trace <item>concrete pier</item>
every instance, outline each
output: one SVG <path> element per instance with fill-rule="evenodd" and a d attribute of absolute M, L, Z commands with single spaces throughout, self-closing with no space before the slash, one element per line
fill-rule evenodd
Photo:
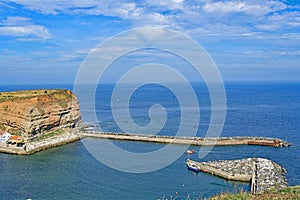
<path fill-rule="evenodd" d="M 97 132 L 82 132 L 79 134 L 83 137 L 91 137 L 104 139 L 123 140 L 137 141 L 146 142 L 165 143 L 176 144 L 190 145 L 201 146 L 218 146 L 241 145 L 250 145 L 271 146 L 275 147 L 286 146 L 290 146 L 291 144 L 287 142 L 280 139 L 275 138 L 257 137 L 223 137 L 213 138 L 205 137 L 207 138 L 197 137 L 187 137 L 165 136 L 155 135 L 137 134 L 119 133 Z"/>
<path fill-rule="evenodd" d="M 0 143 L 0 152 L 4 153 L 22 155 L 28 155 L 41 151 L 51 148 L 60 146 L 77 141 L 81 139 L 81 135 L 69 132 L 68 132 L 49 138 L 39 141 L 33 141 L 25 143 L 22 147 L 18 147 L 15 145 L 8 145 L 5 143 Z"/>
<path fill-rule="evenodd" d="M 24 149 L 28 155 L 51 148 L 60 146 L 77 141 L 81 139 L 81 137 L 79 134 L 71 133 L 66 133 L 59 135 L 45 140 L 27 143 L 24 148 Z"/>
<path fill-rule="evenodd" d="M 25 155 L 26 153 L 26 152 L 23 147 L 17 147 L 16 145 L 12 145 L 4 143 L 1 142 L 0 145 L 0 152 L 5 153 L 12 154 Z"/>
<path fill-rule="evenodd" d="M 284 174 L 285 174 L 286 170 L 284 168 L 270 160 L 262 158 L 245 158 L 247 159 L 235 160 L 224 160 L 209 162 L 198 162 L 190 160 L 187 160 L 186 165 L 191 165 L 195 166 L 203 172 L 218 176 L 224 178 L 228 180 L 241 181 L 250 182 L 251 186 L 251 194 L 260 194 L 274 187 L 283 188 L 287 186 L 287 180 Z"/>
<path fill-rule="evenodd" d="M 239 145 L 252 145 L 271 146 L 275 147 L 286 146 L 290 146 L 291 144 L 285 141 L 275 138 L 251 137 L 226 137 L 212 138 L 190 137 L 161 136 L 157 135 L 134 134 L 122 133 L 93 132 L 86 132 L 68 132 L 40 141 L 28 142 L 27 141 L 23 147 L 8 146 L 4 143 L 0 144 L 0 152 L 13 154 L 26 155 L 31 154 L 51 148 L 74 142 L 83 138 L 88 137 L 106 139 L 120 140 L 124 140 L 142 142 L 152 142 L 157 143 L 178 144 L 187 145 L 206 146 L 210 146 L 214 145 L 218 146 Z"/>

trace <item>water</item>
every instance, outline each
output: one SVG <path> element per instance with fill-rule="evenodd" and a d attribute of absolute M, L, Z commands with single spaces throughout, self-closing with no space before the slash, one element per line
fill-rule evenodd
<path fill-rule="evenodd" d="M 239 159 L 247 157 L 263 157 L 273 160 L 286 168 L 288 181 L 290 185 L 300 184 L 299 166 L 300 150 L 300 84 L 226 84 L 227 102 L 227 113 L 226 122 L 221 136 L 258 136 L 277 137 L 291 142 L 294 146 L 286 148 L 250 146 L 215 147 L 205 158 L 199 159 L 197 153 L 189 156 L 185 154 L 169 166 L 155 172 L 140 174 L 134 174 L 117 171 L 102 164 L 90 155 L 81 141 L 28 156 L 20 156 L 0 154 L 0 197 L 7 199 L 144 199 L 170 199 L 175 197 L 179 199 L 207 197 L 222 192 L 237 192 L 241 189 L 249 190 L 248 183 L 230 182 L 217 177 L 201 173 L 196 174 L 186 169 L 185 162 L 187 158 L 203 161 L 222 159 Z M 154 103 L 160 103 L 165 106 L 168 115 L 165 127 L 158 134 L 175 135 L 179 123 L 180 113 L 179 104 L 175 97 L 164 88 L 156 85 L 148 85 L 134 94 L 130 107 L 134 122 L 143 126 L 149 124 L 148 109 Z M 98 119 L 101 123 L 101 129 L 108 131 L 120 131 L 112 117 L 109 99 L 111 88 L 110 84 L 102 87 L 98 87 L 96 108 Z M 204 136 L 207 130 L 211 113 L 209 108 L 210 104 L 206 87 L 202 85 L 194 85 L 198 97 L 201 112 L 200 123 L 197 135 Z M 164 144 L 142 143 L 119 141 L 114 141 L 114 144 L 129 151 L 138 152 L 148 152 L 162 148 Z M 50 88 L 73 88 L 69 85 L 41 86 L 34 86 L 1 86 L 1 91 L 21 89 Z M 92 108 L 84 103 L 87 95 L 80 99 L 84 121 L 92 124 L 91 118 Z M 184 130 L 189 131 L 191 124 L 183 124 Z M 198 152 L 200 147 L 190 147 Z M 183 109 L 193 109 L 192 105 Z M 125 124 L 127 119 L 123 119 Z"/>

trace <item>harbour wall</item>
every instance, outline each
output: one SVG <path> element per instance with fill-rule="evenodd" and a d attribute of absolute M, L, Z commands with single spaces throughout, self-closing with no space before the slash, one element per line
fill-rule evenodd
<path fill-rule="evenodd" d="M 224 179 L 238 181 L 250 182 L 251 186 L 251 194 L 260 194 L 274 187 L 283 188 L 287 186 L 287 180 L 285 176 L 286 171 L 283 167 L 276 163 L 270 160 L 263 158 L 244 158 L 246 159 L 234 160 L 223 160 L 207 162 L 198 162 L 191 160 L 187 160 L 186 165 L 191 165 L 196 166 L 199 171 L 224 178 Z"/>
<path fill-rule="evenodd" d="M 49 138 L 39 141 L 32 141 L 25 143 L 26 144 L 21 147 L 17 147 L 16 145 L 8 145 L 5 143 L 0 143 L 0 152 L 4 153 L 22 155 L 28 155 L 41 151 L 51 148 L 61 146 L 70 143 L 80 140 L 83 137 L 77 133 L 67 132 L 57 136 Z"/>
<path fill-rule="evenodd" d="M 8 146 L 4 143 L 0 145 L 0 152 L 13 154 L 26 155 L 32 154 L 41 151 L 54 147 L 61 146 L 69 143 L 74 142 L 87 137 L 105 139 L 122 140 L 142 142 L 167 143 L 170 144 L 193 145 L 198 146 L 218 146 L 241 145 L 256 145 L 276 147 L 285 146 L 290 146 L 291 144 L 283 140 L 275 138 L 255 137 L 226 137 L 212 138 L 190 137 L 163 136 L 157 135 L 134 134 L 122 133 L 95 132 L 94 132 L 80 131 L 82 132 L 70 132 L 64 133 L 54 137 L 48 138 L 44 140 L 40 141 L 34 141 L 28 142 L 22 147 L 18 147 L 10 145 Z"/>
<path fill-rule="evenodd" d="M 176 144 L 188 145 L 203 146 L 218 146 L 241 145 L 250 145 L 271 146 L 275 147 L 286 146 L 290 146 L 291 144 L 283 140 L 277 138 L 257 137 L 215 137 L 217 138 L 207 137 L 204 138 L 200 137 L 188 137 L 166 136 L 155 135 L 135 134 L 121 133 L 99 132 L 81 132 L 82 137 L 91 137 L 104 139 L 123 140 L 137 141 L 146 142 L 165 143 Z"/>
<path fill-rule="evenodd" d="M 55 137 L 53 137 L 45 140 L 27 143 L 24 148 L 26 154 L 32 154 L 41 151 L 51 148 L 60 146 L 77 141 L 81 139 L 82 137 L 81 135 L 74 133 L 66 133 Z"/>

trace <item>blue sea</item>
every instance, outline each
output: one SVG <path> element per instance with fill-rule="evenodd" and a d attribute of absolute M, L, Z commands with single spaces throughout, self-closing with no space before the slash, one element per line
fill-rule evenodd
<path fill-rule="evenodd" d="M 287 169 L 287 177 L 289 185 L 295 185 L 300 184 L 299 162 L 300 156 L 300 83 L 226 83 L 225 86 L 227 99 L 226 118 L 221 136 L 252 136 L 275 137 L 280 138 L 292 143 L 291 147 L 233 146 L 225 146 L 215 147 L 203 158 L 198 157 L 199 147 L 191 146 L 197 153 L 190 155 L 183 154 L 171 164 L 156 171 L 144 173 L 129 173 L 116 170 L 101 163 L 90 154 L 82 141 L 51 149 L 28 156 L 20 156 L 4 154 L 0 154 L 0 199 L 129 199 L 196 199 L 205 198 L 223 192 L 239 192 L 240 190 L 249 191 L 249 183 L 231 182 L 208 174 L 191 172 L 185 167 L 185 162 L 188 158 L 200 161 L 206 161 L 224 159 L 240 159 L 248 157 L 261 157 L 270 159 L 278 163 Z M 167 115 L 165 124 L 157 134 L 162 135 L 176 135 L 179 124 L 183 126 L 183 130 L 187 132 L 193 130 L 194 123 L 188 124 L 193 119 L 187 119 L 188 123 L 180 124 L 181 110 L 196 110 L 195 105 L 182 107 L 175 94 L 165 87 L 154 84 L 149 84 L 141 87 L 132 94 L 129 105 L 118 104 L 117 111 L 128 108 L 132 120 L 139 126 L 145 126 L 150 123 L 149 108 L 156 103 L 164 107 Z M 87 85 L 83 87 L 79 94 L 83 121 L 87 124 L 95 125 L 95 129 L 113 132 L 123 132 L 115 120 L 112 111 L 110 99 L 114 86 L 106 84 L 97 86 L 95 98 L 95 106 L 89 105 L 91 88 Z M 211 114 L 211 103 L 209 93 L 204 84 L 194 84 L 193 87 L 198 99 L 200 114 L 199 125 L 196 135 L 204 137 L 209 126 Z M 155 151 L 163 148 L 164 144 L 123 141 L 113 141 L 114 145 L 124 150 L 137 153 Z M 58 88 L 73 89 L 73 85 L 21 85 L 5 86 L 1 85 L 0 91 L 5 91 L 27 89 L 43 89 Z M 121 118 L 121 124 L 130 123 L 129 119 Z M 97 121 L 92 117 L 94 112 L 96 113 Z M 131 87 L 129 84 L 123 87 Z M 151 160 L 154 164 L 157 160 Z M 190 100 L 187 95 L 186 100 Z"/>

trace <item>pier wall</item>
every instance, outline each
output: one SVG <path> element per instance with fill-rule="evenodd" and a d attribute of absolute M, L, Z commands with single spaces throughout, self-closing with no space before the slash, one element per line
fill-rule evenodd
<path fill-rule="evenodd" d="M 26 154 L 26 150 L 25 152 L 24 148 L 20 147 L 18 147 L 11 145 L 7 145 L 6 143 L 2 143 L 1 141 L 0 146 L 0 152 L 4 153 L 13 154 L 24 155 Z"/>
<path fill-rule="evenodd" d="M 138 141 L 145 142 L 165 143 L 176 144 L 188 145 L 203 146 L 218 146 L 241 145 L 250 145 L 271 146 L 275 147 L 284 146 L 290 146 L 290 143 L 276 138 L 258 137 L 222 137 L 214 138 L 208 137 L 204 138 L 200 137 L 184 137 L 168 136 L 150 135 L 138 134 L 118 133 L 96 132 L 84 132 L 80 133 L 83 137 L 92 137 L 105 139 L 122 140 Z"/>
<path fill-rule="evenodd" d="M 79 140 L 86 137 L 98 138 L 102 139 L 123 140 L 142 142 L 164 143 L 171 144 L 190 145 L 201 146 L 209 146 L 213 145 L 218 146 L 241 145 L 253 145 L 272 146 L 276 147 L 283 146 L 291 146 L 288 142 L 275 138 L 251 137 L 226 137 L 212 138 L 190 137 L 163 136 L 155 135 L 132 134 L 124 133 L 118 133 L 96 132 L 77 132 L 75 133 L 71 132 L 69 133 L 65 133 L 45 140 L 32 142 L 27 142 L 24 147 L 7 147 L 5 143 L 0 146 L 0 152 L 6 153 L 17 154 L 30 154 L 66 144 Z"/>
<path fill-rule="evenodd" d="M 287 186 L 287 180 L 285 176 L 286 171 L 283 167 L 272 161 L 264 158 L 245 158 L 247 159 L 235 160 L 224 160 L 208 162 L 198 162 L 190 160 L 187 160 L 186 165 L 190 165 L 191 164 L 195 166 L 203 172 L 218 176 L 224 178 L 228 180 L 241 181 L 250 182 L 251 186 L 251 194 L 260 194 L 274 187 L 283 188 Z"/>
<path fill-rule="evenodd" d="M 62 135 L 60 135 L 57 137 L 50 138 L 42 141 L 31 142 L 26 144 L 24 148 L 26 154 L 32 154 L 41 151 L 51 148 L 60 146 L 77 141 L 81 139 L 82 138 L 81 135 L 72 133 L 66 133 Z"/>

